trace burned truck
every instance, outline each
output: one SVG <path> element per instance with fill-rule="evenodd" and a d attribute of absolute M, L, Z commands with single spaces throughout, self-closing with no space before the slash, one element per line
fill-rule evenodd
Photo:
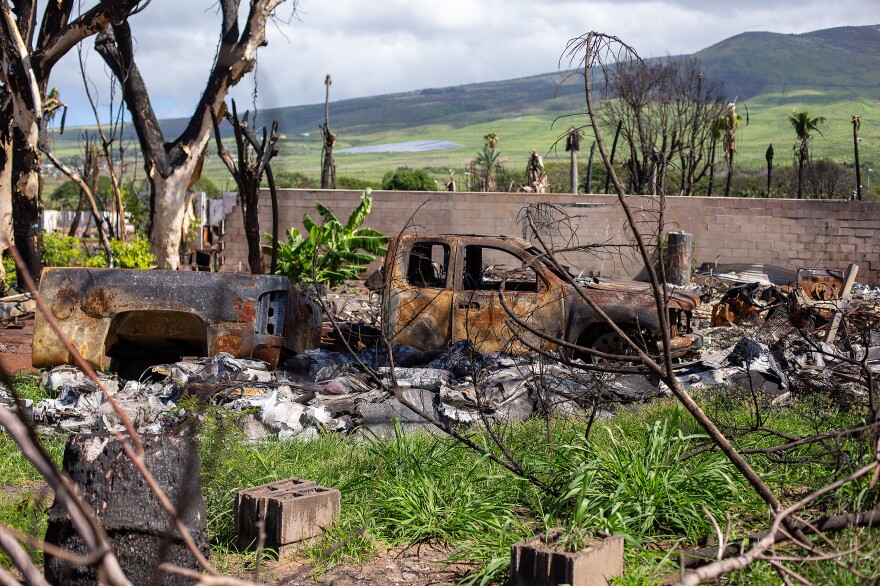
<path fill-rule="evenodd" d="M 263 360 L 275 369 L 283 350 L 298 352 L 319 345 L 322 319 L 319 306 L 294 288 L 286 277 L 279 276 L 177 271 L 75 268 L 45 268 L 41 277 L 40 290 L 60 328 L 62 336 L 71 342 L 87 362 L 100 370 L 105 356 L 111 357 L 111 368 L 125 378 L 137 378 L 147 366 L 178 361 L 185 356 L 212 356 L 224 351 L 236 357 Z M 36 367 L 47 367 L 75 362 L 46 319 L 38 311 L 34 326 L 32 363 Z"/>
<path fill-rule="evenodd" d="M 633 351 L 581 295 L 590 298 L 625 332 L 653 355 L 661 350 L 660 322 L 649 284 L 633 281 L 598 279 L 572 279 L 548 262 L 545 255 L 524 239 L 470 235 L 431 235 L 405 234 L 391 242 L 383 268 L 383 334 L 387 340 L 425 350 L 440 350 L 458 341 L 469 340 L 479 352 L 503 351 L 514 354 L 558 349 L 562 341 L 609 355 L 624 357 Z M 703 339 L 692 330 L 691 313 L 699 303 L 699 297 L 693 293 L 677 289 L 669 291 L 668 305 L 672 357 L 680 357 L 699 348 Z M 591 359 L 591 355 L 581 353 L 580 358 Z"/>

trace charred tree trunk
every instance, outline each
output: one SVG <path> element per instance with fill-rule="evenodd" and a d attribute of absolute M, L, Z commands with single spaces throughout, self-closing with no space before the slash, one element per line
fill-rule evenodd
<path fill-rule="evenodd" d="M 277 122 L 273 122 L 271 132 L 268 136 L 264 127 L 262 141 L 258 143 L 247 127 L 247 111 L 239 120 L 234 99 L 232 100 L 232 114 L 226 113 L 226 119 L 233 127 L 237 151 L 237 164 L 233 159 L 230 153 L 222 144 L 219 121 L 212 111 L 212 117 L 218 153 L 234 177 L 239 190 L 239 197 L 242 208 L 245 234 L 248 246 L 248 260 L 250 269 L 253 274 L 262 274 L 264 271 L 262 249 L 260 241 L 262 236 L 259 224 L 258 207 L 261 179 L 270 159 L 279 152 L 275 146 L 277 139 Z M 255 152 L 255 157 L 251 157 L 252 146 Z"/>
<path fill-rule="evenodd" d="M 711 197 L 712 195 L 714 184 L 715 163 L 716 153 L 716 140 L 713 136 L 710 147 L 709 175 L 708 181 L 707 196 Z"/>
<path fill-rule="evenodd" d="M 161 584 L 165 585 L 194 584 L 192 580 L 161 572 L 158 567 L 163 562 L 195 570 L 201 569 L 175 529 L 172 521 L 123 449 L 123 445 L 110 434 L 72 435 L 66 445 L 62 467 L 76 486 L 86 506 L 106 531 L 111 547 L 127 577 L 136 585 Z M 197 446 L 191 441 L 180 437 L 156 436 L 142 436 L 145 452 L 145 464 L 177 510 L 203 555 L 207 556 L 209 550 L 206 531 L 205 510 L 201 489 Z M 57 502 L 48 511 L 47 542 L 80 555 L 88 553 L 86 547 L 70 520 L 66 509 Z M 95 585 L 99 579 L 94 568 L 73 565 L 69 562 L 45 553 L 45 575 L 50 584 Z"/>
<path fill-rule="evenodd" d="M 74 237 L 78 229 L 83 208 L 85 199 L 85 196 L 81 189 L 77 206 L 72 219 L 70 228 L 68 232 L 68 236 Z"/>
<path fill-rule="evenodd" d="M 40 199 L 41 182 L 40 177 L 41 154 L 37 146 L 39 132 L 35 120 L 26 134 L 19 126 L 13 129 L 13 157 L 12 162 L 13 174 L 12 197 L 14 242 L 20 253 L 26 270 L 35 282 L 39 281 L 42 265 L 42 203 Z M 23 281 L 19 274 L 19 283 Z"/>
<path fill-rule="evenodd" d="M 322 133 L 323 142 L 322 153 L 322 164 L 321 189 L 336 189 L 335 163 L 332 154 L 336 138 L 336 134 L 331 132 L 329 125 L 329 90 L 332 83 L 331 75 L 327 74 L 325 80 L 326 91 L 325 98 L 325 119 L 324 124 L 320 126 Z"/>
<path fill-rule="evenodd" d="M 13 243 L 13 234 L 12 179 L 12 147 L 9 118 L 0 113 L 0 122 L 2 126 L 0 130 L 0 258 L 8 247 Z M 0 265 L 0 296 L 5 295 L 6 291 L 5 282 L 5 271 L 1 262 Z"/>
<path fill-rule="evenodd" d="M 853 132 L 854 154 L 854 159 L 856 179 L 856 201 L 862 201 L 862 191 L 860 171 L 859 140 L 858 134 L 860 127 L 860 120 L 859 116 L 852 115 Z"/>
<path fill-rule="evenodd" d="M 221 42 L 200 101 L 182 134 L 174 140 L 166 141 L 152 107 L 145 83 L 134 60 L 133 38 L 127 20 L 116 21 L 103 30 L 96 41 L 96 49 L 122 86 L 124 99 L 131 116 L 144 157 L 144 167 L 152 186 L 150 238 L 152 250 L 160 267 L 176 268 L 178 264 L 187 190 L 198 180 L 212 131 L 211 111 L 223 115 L 225 97 L 229 89 L 255 66 L 257 48 L 266 44 L 265 26 L 268 19 L 284 0 L 251 0 L 246 19 L 239 19 L 240 0 L 221 0 L 219 4 L 222 13 Z"/>
<path fill-rule="evenodd" d="M 615 155 L 619 137 L 622 129 L 623 120 L 619 120 L 616 128 L 609 159 L 609 165 L 613 167 Z M 604 193 L 608 194 L 612 172 L 611 174 L 611 169 L 607 169 L 606 180 L 604 188 Z"/>
<path fill-rule="evenodd" d="M 730 197 L 731 186 L 733 171 L 734 155 L 735 151 L 731 150 L 729 154 L 728 165 L 728 172 L 726 182 L 725 193 L 725 197 Z"/>
<path fill-rule="evenodd" d="M 773 166 L 774 150 L 772 144 L 770 144 L 766 152 L 765 156 L 767 163 L 768 174 L 767 183 L 767 198 L 772 198 L 772 176 Z"/>
<path fill-rule="evenodd" d="M 592 191 L 592 174 L 593 164 L 595 153 L 596 147 L 596 143 L 594 140 L 591 146 L 589 158 L 588 157 L 587 175 L 585 187 L 585 193 L 589 195 Z"/>
<path fill-rule="evenodd" d="M 580 133 L 576 128 L 572 127 L 568 133 L 566 143 L 566 150 L 570 152 L 570 192 L 577 195 L 579 187 L 577 154 L 579 150 L 579 145 Z"/>
<path fill-rule="evenodd" d="M 691 264 L 693 240 L 693 235 L 681 232 L 672 232 L 667 235 L 667 243 L 665 265 L 666 282 L 677 285 L 682 285 L 686 284 L 690 281 L 691 273 Z"/>
<path fill-rule="evenodd" d="M 798 160 L 797 183 L 798 187 L 797 192 L 797 199 L 802 199 L 803 195 L 802 189 L 803 183 L 803 172 L 805 160 L 806 158 L 803 151 L 803 147 L 802 147 L 798 154 Z"/>

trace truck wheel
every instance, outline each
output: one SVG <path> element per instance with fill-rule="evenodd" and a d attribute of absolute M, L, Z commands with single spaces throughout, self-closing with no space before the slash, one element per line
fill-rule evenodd
<path fill-rule="evenodd" d="M 635 352 L 616 331 L 607 328 L 583 334 L 578 341 L 578 345 L 606 354 L 612 354 L 622 356 L 635 356 Z M 598 365 L 605 365 L 632 361 L 625 359 L 617 361 L 600 357 L 586 352 L 580 352 L 578 357 L 587 363 Z M 639 340 L 636 332 L 628 329 L 623 329 L 632 340 Z"/>
<path fill-rule="evenodd" d="M 611 354 L 623 356 L 634 356 L 635 352 L 631 346 L 615 331 L 609 331 L 597 337 L 590 346 L 592 349 L 605 354 Z M 593 364 L 604 364 L 613 363 L 617 361 L 596 356 L 590 354 Z"/>

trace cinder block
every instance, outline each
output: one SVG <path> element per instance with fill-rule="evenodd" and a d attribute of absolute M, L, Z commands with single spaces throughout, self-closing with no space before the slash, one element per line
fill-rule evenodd
<path fill-rule="evenodd" d="M 322 487 L 310 481 L 293 478 L 240 491 L 236 497 L 234 518 L 239 547 L 243 549 L 251 546 L 257 542 L 259 534 L 259 522 L 264 519 L 265 546 L 276 548 L 320 535 L 328 527 L 334 523 L 340 512 L 340 494 L 338 490 Z"/>
<path fill-rule="evenodd" d="M 610 583 L 612 577 L 621 577 L 623 573 L 623 538 L 619 536 L 609 537 L 583 550 L 575 552 L 564 552 L 550 549 L 542 541 L 542 535 L 514 544 L 511 549 L 511 586 L 555 586 L 561 584 L 568 584 L 572 586 L 604 586 Z"/>

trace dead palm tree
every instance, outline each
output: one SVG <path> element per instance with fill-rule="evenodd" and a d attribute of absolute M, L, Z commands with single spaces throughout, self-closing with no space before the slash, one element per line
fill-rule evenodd
<path fill-rule="evenodd" d="M 728 172 L 725 191 L 725 197 L 729 197 L 734 164 L 734 156 L 736 152 L 736 136 L 739 125 L 744 117 L 736 112 L 736 103 L 737 97 L 734 101 L 728 104 L 723 115 L 720 119 L 720 127 L 723 133 L 723 148 L 727 162 Z M 748 118 L 746 118 L 746 124 L 748 124 Z"/>
<path fill-rule="evenodd" d="M 807 111 L 795 111 L 787 117 L 789 121 L 796 133 L 797 137 L 797 141 L 793 147 L 795 152 L 798 164 L 798 185 L 797 198 L 802 199 L 802 188 L 803 170 L 805 162 L 809 160 L 809 150 L 814 131 L 822 134 L 818 127 L 821 124 L 825 123 L 826 119 L 822 116 L 811 118 Z"/>

